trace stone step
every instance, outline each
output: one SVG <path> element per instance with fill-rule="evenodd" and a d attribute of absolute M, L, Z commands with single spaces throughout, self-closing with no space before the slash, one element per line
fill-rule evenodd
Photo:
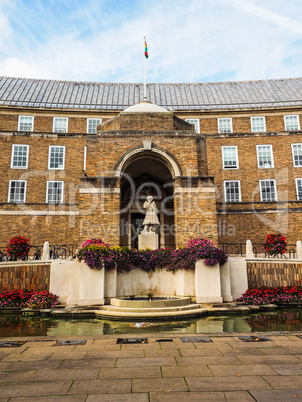
<path fill-rule="evenodd" d="M 96 310 L 95 312 L 96 318 L 100 318 L 121 319 L 134 321 L 137 319 L 141 320 L 148 319 L 168 319 L 170 320 L 174 318 L 184 318 L 203 315 L 208 315 L 208 309 L 204 308 L 193 308 L 188 310 L 170 311 L 162 311 L 142 312 L 140 308 L 139 312 L 133 312 L 120 311 L 119 309 L 111 310 Z"/>
<path fill-rule="evenodd" d="M 216 308 L 233 308 L 238 306 L 239 304 L 231 302 L 218 303 L 218 302 L 216 303 L 200 303 L 200 306 L 207 308 L 209 307 Z"/>
<path fill-rule="evenodd" d="M 109 301 L 112 306 L 129 308 L 159 308 L 172 307 L 185 306 L 191 304 L 191 297 L 171 296 L 155 296 L 152 300 L 148 300 L 147 297 L 139 297 L 139 296 L 132 299 L 128 297 L 113 298 Z"/>
<path fill-rule="evenodd" d="M 120 307 L 116 306 L 108 305 L 103 306 L 100 310 L 124 312 L 130 313 L 131 312 L 140 312 L 144 313 L 149 312 L 168 312 L 179 311 L 194 310 L 200 308 L 200 304 L 189 304 L 185 306 L 183 306 L 163 307 L 143 308 L 138 308 L 132 307 L 134 308 L 126 307 Z"/>

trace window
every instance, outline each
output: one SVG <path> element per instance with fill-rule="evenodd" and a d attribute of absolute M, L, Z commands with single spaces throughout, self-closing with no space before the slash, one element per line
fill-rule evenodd
<path fill-rule="evenodd" d="M 21 145 L 13 144 L 12 151 L 11 164 L 11 168 L 22 169 L 27 169 L 28 167 L 28 161 L 29 145 Z"/>
<path fill-rule="evenodd" d="M 239 169 L 238 160 L 237 146 L 226 146 L 222 148 L 223 168 L 226 169 Z"/>
<path fill-rule="evenodd" d="M 54 117 L 53 124 L 53 132 L 58 133 L 67 133 L 68 129 L 68 118 L 60 118 Z"/>
<path fill-rule="evenodd" d="M 265 117 L 251 117 L 251 131 L 254 132 L 265 132 L 266 130 Z"/>
<path fill-rule="evenodd" d="M 277 201 L 276 185 L 275 180 L 260 180 L 260 191 L 261 201 Z"/>
<path fill-rule="evenodd" d="M 9 184 L 8 202 L 13 203 L 23 203 L 25 202 L 26 192 L 26 181 L 24 180 L 11 180 L 10 179 Z"/>
<path fill-rule="evenodd" d="M 18 125 L 18 131 L 24 131 L 31 132 L 33 131 L 34 121 L 34 117 L 32 116 L 19 116 Z"/>
<path fill-rule="evenodd" d="M 300 130 L 299 117 L 298 115 L 286 115 L 285 117 L 284 115 L 285 130 L 291 131 L 296 130 Z"/>
<path fill-rule="evenodd" d="M 90 134 L 96 134 L 97 132 L 97 125 L 101 123 L 102 121 L 102 119 L 98 118 L 100 119 L 92 118 L 88 118 L 87 121 L 87 133 Z"/>
<path fill-rule="evenodd" d="M 64 202 L 63 201 L 63 192 L 64 182 L 62 181 L 47 181 L 47 191 L 46 202 L 49 203 L 56 203 L 56 204 Z"/>
<path fill-rule="evenodd" d="M 185 121 L 189 123 L 194 125 L 195 129 L 196 134 L 197 133 L 200 133 L 200 126 L 199 119 L 185 119 Z"/>
<path fill-rule="evenodd" d="M 225 199 L 226 202 L 240 202 L 241 200 L 240 182 L 239 180 L 235 180 L 233 181 L 224 181 L 224 185 Z"/>
<path fill-rule="evenodd" d="M 273 168 L 274 166 L 273 158 L 272 145 L 257 145 L 257 154 L 258 164 L 258 168 Z"/>
<path fill-rule="evenodd" d="M 65 151 L 65 146 L 50 146 L 49 149 L 49 164 L 48 168 L 51 169 L 64 169 Z"/>
<path fill-rule="evenodd" d="M 293 161 L 294 167 L 297 167 L 302 166 L 302 144 L 292 144 L 292 149 Z"/>
<path fill-rule="evenodd" d="M 295 180 L 296 184 L 297 198 L 297 200 L 302 200 L 302 179 L 300 178 L 296 178 Z"/>
<path fill-rule="evenodd" d="M 218 118 L 218 132 L 221 133 L 232 133 L 233 129 L 232 128 L 232 119 L 230 118 Z"/>

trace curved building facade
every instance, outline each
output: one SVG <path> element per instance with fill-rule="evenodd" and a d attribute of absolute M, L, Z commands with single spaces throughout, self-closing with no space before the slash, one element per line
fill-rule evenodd
<path fill-rule="evenodd" d="M 282 232 L 292 244 L 301 238 L 302 217 L 301 212 L 302 190 L 302 139 L 300 125 L 302 110 L 302 78 L 290 79 L 241 82 L 182 84 L 148 84 L 147 89 L 148 100 L 143 100 L 143 84 L 123 84 L 67 82 L 0 77 L 0 142 L 1 146 L 0 217 L 0 246 L 6 245 L 10 236 L 21 235 L 30 238 L 32 244 L 41 244 L 45 241 L 55 244 L 67 243 L 79 244 L 88 238 L 99 237 L 112 245 L 137 247 L 137 237 L 144 215 L 142 204 L 148 195 L 152 195 L 159 210 L 161 247 L 180 247 L 192 238 L 207 237 L 217 243 L 242 243 L 249 239 L 256 243 L 262 243 L 268 233 Z"/>

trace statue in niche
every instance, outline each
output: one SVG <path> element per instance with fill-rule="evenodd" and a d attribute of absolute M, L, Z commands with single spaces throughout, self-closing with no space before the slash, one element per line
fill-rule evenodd
<path fill-rule="evenodd" d="M 157 217 L 158 210 L 156 206 L 156 204 L 151 195 L 149 195 L 143 205 L 143 207 L 146 211 L 146 215 L 144 220 L 143 223 L 144 229 L 142 233 L 151 232 L 155 232 L 155 225 L 159 225 L 158 215 Z"/>

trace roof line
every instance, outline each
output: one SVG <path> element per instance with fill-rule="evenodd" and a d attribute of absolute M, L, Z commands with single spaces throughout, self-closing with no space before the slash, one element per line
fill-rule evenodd
<path fill-rule="evenodd" d="M 288 78 L 267 79 L 251 80 L 241 80 L 210 82 L 180 82 L 182 83 L 177 82 L 165 83 L 166 82 L 160 83 L 147 83 L 147 85 L 186 85 L 209 85 L 232 84 L 252 83 L 271 82 L 278 82 L 287 81 L 302 80 L 302 77 L 292 77 Z M 72 83 L 78 85 L 112 85 L 144 85 L 143 83 L 131 82 L 113 82 L 91 81 L 78 81 L 47 79 L 42 78 L 40 79 L 21 77 L 0 76 L 0 79 L 5 79 L 18 80 L 39 82 L 43 81 L 45 82 L 68 83 Z"/>

